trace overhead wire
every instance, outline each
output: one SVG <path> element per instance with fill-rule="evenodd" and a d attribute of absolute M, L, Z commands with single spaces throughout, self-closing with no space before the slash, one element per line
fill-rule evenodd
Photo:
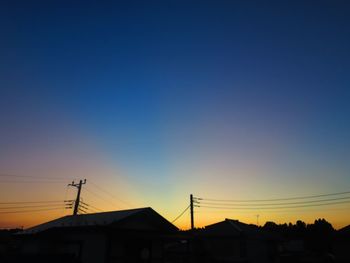
<path fill-rule="evenodd" d="M 4 211 L 6 212 L 0 211 L 0 214 L 6 214 L 21 213 L 35 212 L 46 211 L 59 210 L 61 209 L 61 205 L 60 207 L 53 208 L 41 209 L 30 210 L 14 211 Z"/>
<path fill-rule="evenodd" d="M 187 206 L 185 210 L 178 215 L 175 219 L 170 222 L 173 223 L 177 221 L 190 207 L 190 206 L 191 205 Z"/>
<path fill-rule="evenodd" d="M 1 177 L 0 183 L 7 184 L 29 184 L 54 183 L 66 183 L 68 179 L 61 177 L 41 176 L 20 175 L 12 174 L 0 174 L 0 179 Z"/>
<path fill-rule="evenodd" d="M 95 213 L 94 212 L 96 211 L 92 209 L 91 209 L 89 205 L 87 204 L 82 204 L 80 201 L 79 210 L 81 208 L 85 210 L 87 212 Z"/>
<path fill-rule="evenodd" d="M 67 180 L 66 178 L 62 177 L 55 177 L 49 176 L 51 177 L 37 176 L 20 175 L 12 174 L 0 174 L 0 177 L 7 177 L 24 178 L 40 179 L 53 180 Z"/>
<path fill-rule="evenodd" d="M 306 201 L 292 202 L 272 203 L 262 203 L 257 204 L 251 203 L 250 204 L 244 203 L 234 203 L 236 204 L 230 203 L 221 203 L 207 202 L 203 202 L 201 201 L 197 203 L 208 205 L 213 205 L 232 206 L 245 206 L 249 207 L 250 206 L 272 206 L 291 205 L 305 204 L 316 203 L 320 203 L 333 201 L 344 200 L 350 200 L 350 196 L 348 197 L 343 197 L 326 199 L 316 200 Z"/>
<path fill-rule="evenodd" d="M 86 209 L 82 208 L 84 207 L 79 207 L 78 209 L 79 213 L 81 211 L 87 213 Z"/>
<path fill-rule="evenodd" d="M 201 205 L 195 207 L 200 207 L 216 209 L 223 209 L 242 210 L 264 210 L 283 209 L 300 208 L 309 207 L 326 206 L 330 205 L 343 204 L 350 203 L 350 201 L 339 201 L 341 202 L 336 202 L 320 204 L 301 205 L 293 206 L 289 206 L 271 207 L 231 207 L 213 206 L 207 206 L 205 205 L 203 206 Z"/>
<path fill-rule="evenodd" d="M 0 202 L 0 205 L 19 204 L 27 204 L 44 203 L 57 203 L 71 201 L 75 201 L 73 200 L 50 200 L 46 201 L 22 201 L 6 202 Z"/>
<path fill-rule="evenodd" d="M 306 199 L 313 199 L 321 197 L 331 196 L 335 196 L 340 195 L 350 194 L 350 191 L 345 191 L 343 192 L 331 193 L 315 195 L 300 196 L 294 197 L 285 198 L 267 199 L 236 199 L 232 200 L 228 199 L 221 199 L 203 198 L 199 197 L 193 198 L 200 201 L 203 200 L 217 202 L 267 202 L 272 201 L 270 202 L 279 201 L 297 200 Z"/>
<path fill-rule="evenodd" d="M 81 201 L 81 202 L 83 205 L 84 207 L 84 205 L 87 206 L 87 209 L 92 210 L 96 210 L 98 212 L 104 212 L 104 211 L 94 206 L 89 203 L 88 203 Z"/>
<path fill-rule="evenodd" d="M 0 174 L 0 183 L 9 184 L 47 184 L 66 183 L 67 179 L 63 177 L 54 177 L 34 176 L 28 175 L 6 174 Z M 127 202 L 117 197 L 109 191 L 100 186 L 94 182 L 89 180 L 89 181 L 96 191 L 90 189 L 82 188 L 96 197 L 112 205 L 119 208 L 121 203 L 125 206 L 130 207 L 131 205 Z M 19 205 L 36 204 L 57 203 L 54 201 L 27 201 L 21 202 L 0 202 L 0 210 L 2 205 L 14 205 L 18 204 Z M 103 211 L 95 206 L 91 206 L 90 209 L 101 212 Z M 66 199 L 68 188 L 67 186 L 65 193 L 65 199 Z M 64 207 L 62 210 L 62 215 L 64 212 Z M 62 201 L 57 201 L 58 202 Z"/>
<path fill-rule="evenodd" d="M 4 207 L 0 207 L 0 210 L 4 210 L 19 209 L 35 208 L 42 207 L 49 207 L 58 206 L 60 205 L 58 204 L 48 204 L 46 205 L 37 205 L 21 206 L 16 206 Z M 65 207 L 65 205 L 63 202 L 60 206 Z"/>
<path fill-rule="evenodd" d="M 225 211 L 230 210 L 248 210 L 264 210 L 268 212 L 268 210 L 276 212 L 281 210 L 288 211 L 293 211 L 293 209 L 305 208 L 320 207 L 326 207 L 350 203 L 350 191 L 344 191 L 342 192 L 331 193 L 312 195 L 298 196 L 286 198 L 264 199 L 238 199 L 234 200 L 230 199 L 218 199 L 195 197 L 193 199 L 196 207 L 203 208 L 208 208 L 208 211 L 215 210 Z M 292 200 L 301 200 L 294 202 L 287 202 Z M 323 198 L 325 197 L 335 197 L 333 198 Z M 199 209 L 204 212 L 206 210 Z"/>
<path fill-rule="evenodd" d="M 121 202 L 128 207 L 131 207 L 132 205 L 125 201 L 117 197 L 113 194 L 108 191 L 95 183 L 93 181 L 89 180 L 88 181 L 89 183 L 97 189 L 102 192 L 109 196 L 113 199 L 119 201 L 117 202 Z"/>
<path fill-rule="evenodd" d="M 65 193 L 64 196 L 64 200 L 68 199 L 67 198 L 69 187 L 69 185 L 66 185 Z M 68 207 L 64 207 L 62 210 L 62 214 L 61 212 L 62 216 L 63 216 L 67 208 Z"/>
<path fill-rule="evenodd" d="M 59 184 L 66 183 L 66 181 L 47 180 L 42 180 L 44 181 L 39 180 L 31 181 L 27 181 L 11 180 L 0 180 L 0 183 L 9 184 L 57 184 L 55 183 Z"/>
<path fill-rule="evenodd" d="M 119 205 L 117 205 L 113 202 L 105 198 L 100 195 L 95 193 L 95 192 L 90 189 L 86 187 L 82 188 L 85 189 L 82 191 L 86 191 L 98 198 L 113 205 L 114 206 L 119 207 Z"/>

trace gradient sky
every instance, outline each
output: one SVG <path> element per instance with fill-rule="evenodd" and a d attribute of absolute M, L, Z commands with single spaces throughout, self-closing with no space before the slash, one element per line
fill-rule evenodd
<path fill-rule="evenodd" d="M 69 182 L 73 179 L 87 178 L 106 189 L 122 201 L 113 206 L 83 192 L 83 196 L 100 209 L 107 210 L 149 205 L 170 220 L 176 217 L 188 204 L 189 195 L 222 199 L 262 199 L 350 191 L 350 3 L 346 1 L 115 1 L 106 3 L 87 1 L 61 1 L 2 1 L 0 8 L 0 90 L 0 174 L 62 178 Z M 316 217 L 324 217 L 337 227 L 350 224 L 350 212 L 348 204 L 323 208 L 282 211 L 196 211 L 196 224 L 200 226 L 230 217 L 254 224 L 259 213 L 261 223 L 271 220 L 281 223 L 301 219 L 311 223 Z M 0 200 L 52 200 L 74 195 L 74 189 L 66 190 L 66 183 L 45 184 L 0 182 Z M 1 216 L 0 225 L 27 226 L 60 216 L 68 211 L 23 215 Z M 185 216 L 176 223 L 182 228 L 188 228 L 189 218 Z"/>

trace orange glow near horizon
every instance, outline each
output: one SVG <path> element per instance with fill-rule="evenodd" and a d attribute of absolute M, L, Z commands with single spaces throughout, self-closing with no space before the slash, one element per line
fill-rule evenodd
<path fill-rule="evenodd" d="M 229 218 L 260 225 L 270 220 L 282 224 L 302 220 L 308 224 L 322 217 L 338 229 L 350 224 L 350 34 L 350 1 L 319 1 L 315 6 L 309 1 L 277 1 L 271 4 L 258 1 L 204 1 L 149 1 L 140 5 L 130 1 L 111 1 L 107 4 L 98 2 L 84 5 L 77 1 L 26 1 L 25 5 L 7 1 L 1 6 L 2 38 L 0 52 L 3 63 L 0 72 L 0 227 L 28 227 L 72 213 L 64 208 L 64 200 L 75 200 L 76 188 L 67 186 L 70 182 L 88 179 L 81 192 L 81 200 L 91 206 L 88 212 L 110 211 L 144 207 L 150 207 L 171 222 L 189 205 L 190 194 L 203 199 L 259 201 L 248 206 L 214 203 L 215 208 L 202 204 L 195 208 L 195 226 L 201 227 Z M 181 229 L 190 228 L 190 216 L 187 212 L 174 223 Z M 297 200 L 295 207 L 287 207 L 284 202 L 261 205 L 260 201 Z M 320 195 L 325 198 L 307 203 L 304 196 Z M 37 202 L 24 212 L 27 202 Z M 58 208 L 47 201 L 60 201 Z"/>
<path fill-rule="evenodd" d="M 97 208 L 94 212 L 119 210 L 142 207 L 151 207 L 160 214 L 170 221 L 177 217 L 189 204 L 189 194 L 193 193 L 196 197 L 224 199 L 260 199 L 288 197 L 337 192 L 341 189 L 341 182 L 333 182 L 325 177 L 324 180 L 315 181 L 312 176 L 307 176 L 312 170 L 308 167 L 299 168 L 296 173 L 301 175 L 278 177 L 273 175 L 280 172 L 271 164 L 269 158 L 275 157 L 271 151 L 262 158 L 262 153 L 251 157 L 248 152 L 240 156 L 236 153 L 209 153 L 208 145 L 203 145 L 199 154 L 192 153 L 184 154 L 182 158 L 189 161 L 181 163 L 181 159 L 169 163 L 164 176 L 163 172 L 156 169 L 145 170 L 143 166 L 127 167 L 116 164 L 104 155 L 102 150 L 83 140 L 74 138 L 75 145 L 64 144 L 56 147 L 24 151 L 16 157 L 18 161 L 7 162 L 2 160 L 2 166 L 7 174 L 30 176 L 26 178 L 1 178 L 1 185 L 0 197 L 1 202 L 57 200 L 70 200 L 75 199 L 76 189 L 67 186 L 72 180 L 87 179 L 87 184 L 83 186 L 81 198 L 85 202 Z M 324 218 L 330 222 L 336 228 L 342 228 L 350 223 L 350 213 L 346 204 L 317 208 L 317 207 L 288 210 L 284 209 L 268 211 L 264 210 L 212 210 L 200 207 L 195 209 L 195 227 L 202 227 L 228 218 L 237 219 L 243 222 L 262 225 L 267 221 L 273 221 L 277 223 L 294 223 L 298 220 L 302 220 L 308 223 L 313 223 L 315 219 Z M 30 213 L 1 214 L 0 227 L 28 227 L 48 221 L 71 213 L 71 211 L 61 208 L 53 211 L 41 211 Z M 181 229 L 190 229 L 189 210 L 174 224 Z M 300 184 L 301 179 L 304 183 Z"/>

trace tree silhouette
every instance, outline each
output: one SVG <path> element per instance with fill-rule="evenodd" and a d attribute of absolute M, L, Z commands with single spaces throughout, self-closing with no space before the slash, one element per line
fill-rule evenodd
<path fill-rule="evenodd" d="M 308 232 L 308 242 L 309 248 L 317 252 L 331 252 L 332 250 L 332 244 L 335 231 L 332 225 L 324 219 L 317 219 L 314 223 L 307 226 Z"/>
<path fill-rule="evenodd" d="M 307 224 L 299 219 L 295 224 L 289 223 L 279 224 L 279 225 L 274 222 L 269 221 L 262 227 L 265 231 L 277 233 L 281 235 L 281 237 L 288 239 L 299 239 L 305 241 L 306 247 L 308 249 L 318 253 L 324 253 L 331 252 L 332 250 L 333 236 L 334 238 L 335 231 L 333 227 L 329 222 L 324 219 L 316 219 L 313 224 Z"/>

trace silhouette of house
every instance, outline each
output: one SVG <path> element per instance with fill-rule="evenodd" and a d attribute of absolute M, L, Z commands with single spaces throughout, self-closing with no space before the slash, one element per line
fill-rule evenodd
<path fill-rule="evenodd" d="M 88 214 L 73 216 L 66 216 L 28 229 L 24 231 L 18 236 L 20 242 L 19 251 L 21 255 L 29 255 L 66 256 L 75 262 L 89 263 L 112 262 L 162 262 L 164 258 L 164 253 L 163 249 L 164 245 L 178 229 L 151 208 L 141 208 L 136 209 Z"/>
<path fill-rule="evenodd" d="M 338 263 L 339 262 L 350 262 L 350 250 L 349 252 L 350 244 L 350 225 L 338 230 L 335 236 L 333 247 L 333 252 Z"/>
<path fill-rule="evenodd" d="M 260 228 L 254 225 L 249 225 L 238 221 L 238 220 L 226 219 L 225 220 L 205 227 L 204 229 L 198 231 L 196 235 L 193 248 L 198 262 L 273 262 L 278 253 L 277 244 L 277 240 L 271 235 L 265 232 Z"/>

